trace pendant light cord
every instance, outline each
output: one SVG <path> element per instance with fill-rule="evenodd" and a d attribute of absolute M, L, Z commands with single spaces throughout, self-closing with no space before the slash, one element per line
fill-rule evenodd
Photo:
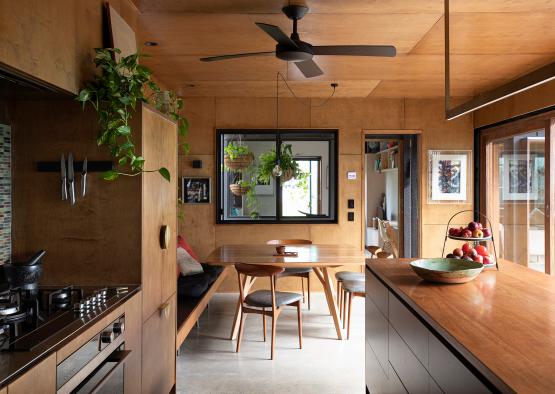
<path fill-rule="evenodd" d="M 332 92 L 321 104 L 317 105 L 306 104 L 302 99 L 303 98 L 298 97 L 289 85 L 287 81 L 283 75 L 278 70 L 276 77 L 276 99 L 279 100 L 279 79 L 281 78 L 285 84 L 285 85 L 294 98 L 300 102 L 308 107 L 313 108 L 317 108 L 325 106 L 334 95 L 336 91 L 337 83 L 331 83 Z"/>

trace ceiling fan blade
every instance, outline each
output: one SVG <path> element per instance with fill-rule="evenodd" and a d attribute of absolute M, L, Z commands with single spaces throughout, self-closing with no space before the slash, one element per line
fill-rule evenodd
<path fill-rule="evenodd" d="M 199 59 L 204 62 L 209 62 L 237 58 L 253 56 L 270 55 L 274 55 L 276 51 L 268 51 L 266 52 L 255 52 L 251 53 L 231 54 L 223 55 L 201 58 Z"/>
<path fill-rule="evenodd" d="M 281 30 L 278 26 L 257 22 L 254 23 L 269 35 L 279 44 L 290 47 L 298 48 L 297 44 Z"/>
<path fill-rule="evenodd" d="M 342 45 L 338 46 L 313 46 L 312 48 L 314 55 L 333 55 L 356 56 L 369 56 L 392 57 L 396 57 L 396 49 L 394 46 L 386 45 Z"/>
<path fill-rule="evenodd" d="M 323 72 L 316 63 L 312 60 L 304 60 L 306 61 L 296 62 L 294 63 L 303 74 L 306 78 L 309 78 L 321 75 L 323 74 Z"/>

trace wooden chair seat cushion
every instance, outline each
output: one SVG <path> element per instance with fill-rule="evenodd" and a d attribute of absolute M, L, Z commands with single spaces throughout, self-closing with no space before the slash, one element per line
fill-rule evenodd
<path fill-rule="evenodd" d="M 346 280 L 342 282 L 342 286 L 345 291 L 355 293 L 365 293 L 365 283 L 364 281 L 354 280 Z"/>
<path fill-rule="evenodd" d="M 335 274 L 336 281 L 337 280 L 342 282 L 345 281 L 363 281 L 365 280 L 365 276 L 363 273 L 347 271 L 340 271 Z"/>
<path fill-rule="evenodd" d="M 270 290 L 257 290 L 247 295 L 244 302 L 248 305 L 256 307 L 272 307 L 272 294 Z M 303 299 L 302 295 L 298 293 L 275 291 L 276 306 L 287 305 Z"/>
<path fill-rule="evenodd" d="M 308 273 L 312 272 L 314 270 L 310 267 L 301 267 L 297 268 L 285 268 L 284 272 L 277 274 L 277 276 L 282 277 Z"/>

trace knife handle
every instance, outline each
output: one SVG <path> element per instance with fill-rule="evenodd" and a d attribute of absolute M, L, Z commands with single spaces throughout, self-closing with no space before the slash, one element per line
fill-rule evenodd
<path fill-rule="evenodd" d="M 70 200 L 72 205 L 74 205 L 76 201 L 75 195 L 75 191 L 74 182 L 69 181 L 69 186 Z"/>
<path fill-rule="evenodd" d="M 64 201 L 68 199 L 67 185 L 67 181 L 66 178 L 63 178 L 61 182 L 61 197 L 62 201 Z"/>

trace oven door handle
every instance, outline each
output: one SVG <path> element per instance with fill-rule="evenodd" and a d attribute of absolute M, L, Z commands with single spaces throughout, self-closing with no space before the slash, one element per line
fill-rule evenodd
<path fill-rule="evenodd" d="M 116 371 L 125 361 L 131 352 L 131 350 L 118 350 L 110 354 L 97 369 L 99 369 L 107 363 L 110 362 L 116 362 L 116 363 L 97 384 L 90 392 L 90 394 L 93 394 L 98 392 L 111 377 Z M 86 383 L 87 379 L 81 384 Z"/>

